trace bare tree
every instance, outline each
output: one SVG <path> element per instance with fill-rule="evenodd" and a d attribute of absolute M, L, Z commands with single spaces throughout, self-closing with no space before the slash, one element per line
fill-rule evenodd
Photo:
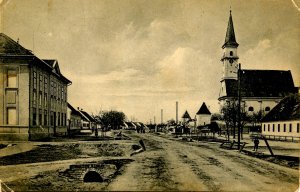
<path fill-rule="evenodd" d="M 238 123 L 238 104 L 237 100 L 233 100 L 235 99 L 228 101 L 223 105 L 221 109 L 221 113 L 223 116 L 223 120 L 225 121 L 227 134 L 227 140 L 229 140 L 230 132 L 229 128 L 230 129 L 233 131 L 233 138 L 235 139 L 236 134 L 236 130 Z M 240 116 L 241 122 L 241 137 L 243 140 L 243 128 L 246 123 L 248 120 L 248 116 L 245 110 L 245 106 L 241 106 Z"/>

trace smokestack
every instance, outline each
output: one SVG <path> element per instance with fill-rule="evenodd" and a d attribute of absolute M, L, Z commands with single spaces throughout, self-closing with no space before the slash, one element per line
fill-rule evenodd
<path fill-rule="evenodd" d="M 178 101 L 176 101 L 176 124 L 178 124 Z"/>
<path fill-rule="evenodd" d="M 161 124 L 163 124 L 163 109 L 161 109 Z"/>

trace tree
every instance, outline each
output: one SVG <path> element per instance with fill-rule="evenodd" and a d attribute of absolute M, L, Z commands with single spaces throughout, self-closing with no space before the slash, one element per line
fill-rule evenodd
<path fill-rule="evenodd" d="M 221 111 L 222 115 L 226 125 L 227 136 L 228 136 L 227 140 L 229 140 L 229 134 L 230 136 L 229 130 L 230 128 L 233 132 L 233 138 L 235 138 L 236 134 L 236 130 L 238 123 L 238 102 L 235 100 L 231 100 L 229 101 L 228 101 L 222 106 Z M 243 140 L 243 128 L 246 123 L 248 119 L 248 116 L 245 110 L 245 106 L 241 106 L 240 116 L 241 122 L 241 135 Z"/>
<path fill-rule="evenodd" d="M 249 122 L 253 124 L 253 131 L 256 129 L 258 124 L 260 124 L 261 120 L 263 116 L 263 111 L 261 110 L 257 111 L 259 112 L 255 112 L 251 115 L 249 115 Z M 256 131 L 258 131 L 257 129 Z"/>
<path fill-rule="evenodd" d="M 99 116 L 102 122 L 106 128 L 116 129 L 120 129 L 120 127 L 123 123 L 126 117 L 124 113 L 122 112 L 116 111 L 110 110 L 112 111 L 104 111 L 99 113 Z"/>

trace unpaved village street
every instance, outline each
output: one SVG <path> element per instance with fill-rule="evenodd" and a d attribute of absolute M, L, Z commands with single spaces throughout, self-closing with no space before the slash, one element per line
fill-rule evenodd
<path fill-rule="evenodd" d="M 220 143 L 199 141 L 187 142 L 170 135 L 151 133 L 139 134 L 133 131 L 121 131 L 132 140 L 99 140 L 91 141 L 83 140 L 79 141 L 67 139 L 59 142 L 30 142 L 22 144 L 21 153 L 17 151 L 17 145 L 3 150 L 11 151 L 8 156 L 1 156 L 0 161 L 0 179 L 15 191 L 58 191 L 100 191 L 104 190 L 115 191 L 143 191 L 147 190 L 158 191 L 273 191 L 294 192 L 299 186 L 299 174 L 298 170 L 282 166 L 243 154 L 239 153 L 235 150 L 228 150 L 220 148 Z M 113 175 L 103 182 L 86 182 L 70 177 L 70 166 L 98 162 L 116 160 L 123 163 Z M 133 145 L 138 145 L 141 138 L 146 146 L 146 151 L 131 156 Z M 94 135 L 87 138 L 93 139 Z"/>
<path fill-rule="evenodd" d="M 151 134 L 138 135 L 134 134 L 136 139 L 143 139 L 147 148 L 146 152 L 136 155 L 135 162 L 129 165 L 124 173 L 108 186 L 108 190 L 185 190 L 208 191 L 294 191 L 298 188 L 299 180 L 299 175 L 298 171 L 254 158 L 241 154 L 236 151 L 231 151 L 219 148 L 220 143 L 188 142 L 184 143 L 179 141 L 175 141 Z"/>

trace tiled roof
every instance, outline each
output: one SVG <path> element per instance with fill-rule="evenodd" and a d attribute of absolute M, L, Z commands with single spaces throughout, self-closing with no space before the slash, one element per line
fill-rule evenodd
<path fill-rule="evenodd" d="M 95 119 L 86 112 L 82 110 L 79 111 L 82 113 L 83 113 L 83 115 L 87 117 L 89 121 L 94 122 L 95 122 Z"/>
<path fill-rule="evenodd" d="M 6 55 L 23 56 L 32 56 L 34 55 L 30 51 L 26 49 L 18 43 L 6 35 L 2 33 L 0 33 L 0 55 Z"/>
<path fill-rule="evenodd" d="M 71 104 L 67 103 L 67 106 L 70 110 L 71 108 L 71 114 L 79 116 L 82 116 L 80 112 L 74 108 Z"/>
<path fill-rule="evenodd" d="M 206 114 L 210 115 L 211 113 L 207 107 L 204 101 L 202 105 L 196 114 L 198 115 L 201 114 Z"/>
<path fill-rule="evenodd" d="M 297 91 L 294 85 L 293 79 L 290 71 L 272 70 L 241 70 L 241 96 L 244 97 L 283 97 L 291 93 L 296 93 Z M 227 97 L 237 97 L 237 80 L 230 79 L 226 79 L 225 81 Z"/>
<path fill-rule="evenodd" d="M 300 120 L 300 95 L 298 94 L 294 94 L 289 96 L 288 96 L 281 100 L 268 114 L 263 117 L 262 122 L 278 121 L 295 120 Z"/>
<path fill-rule="evenodd" d="M 188 112 L 186 110 L 182 117 L 183 118 L 191 119 L 191 118 Z"/>
<path fill-rule="evenodd" d="M 230 10 L 230 15 L 228 23 L 226 35 L 224 45 L 223 44 L 222 48 L 229 46 L 238 47 L 239 44 L 236 41 L 234 29 L 232 17 L 231 12 Z"/>

